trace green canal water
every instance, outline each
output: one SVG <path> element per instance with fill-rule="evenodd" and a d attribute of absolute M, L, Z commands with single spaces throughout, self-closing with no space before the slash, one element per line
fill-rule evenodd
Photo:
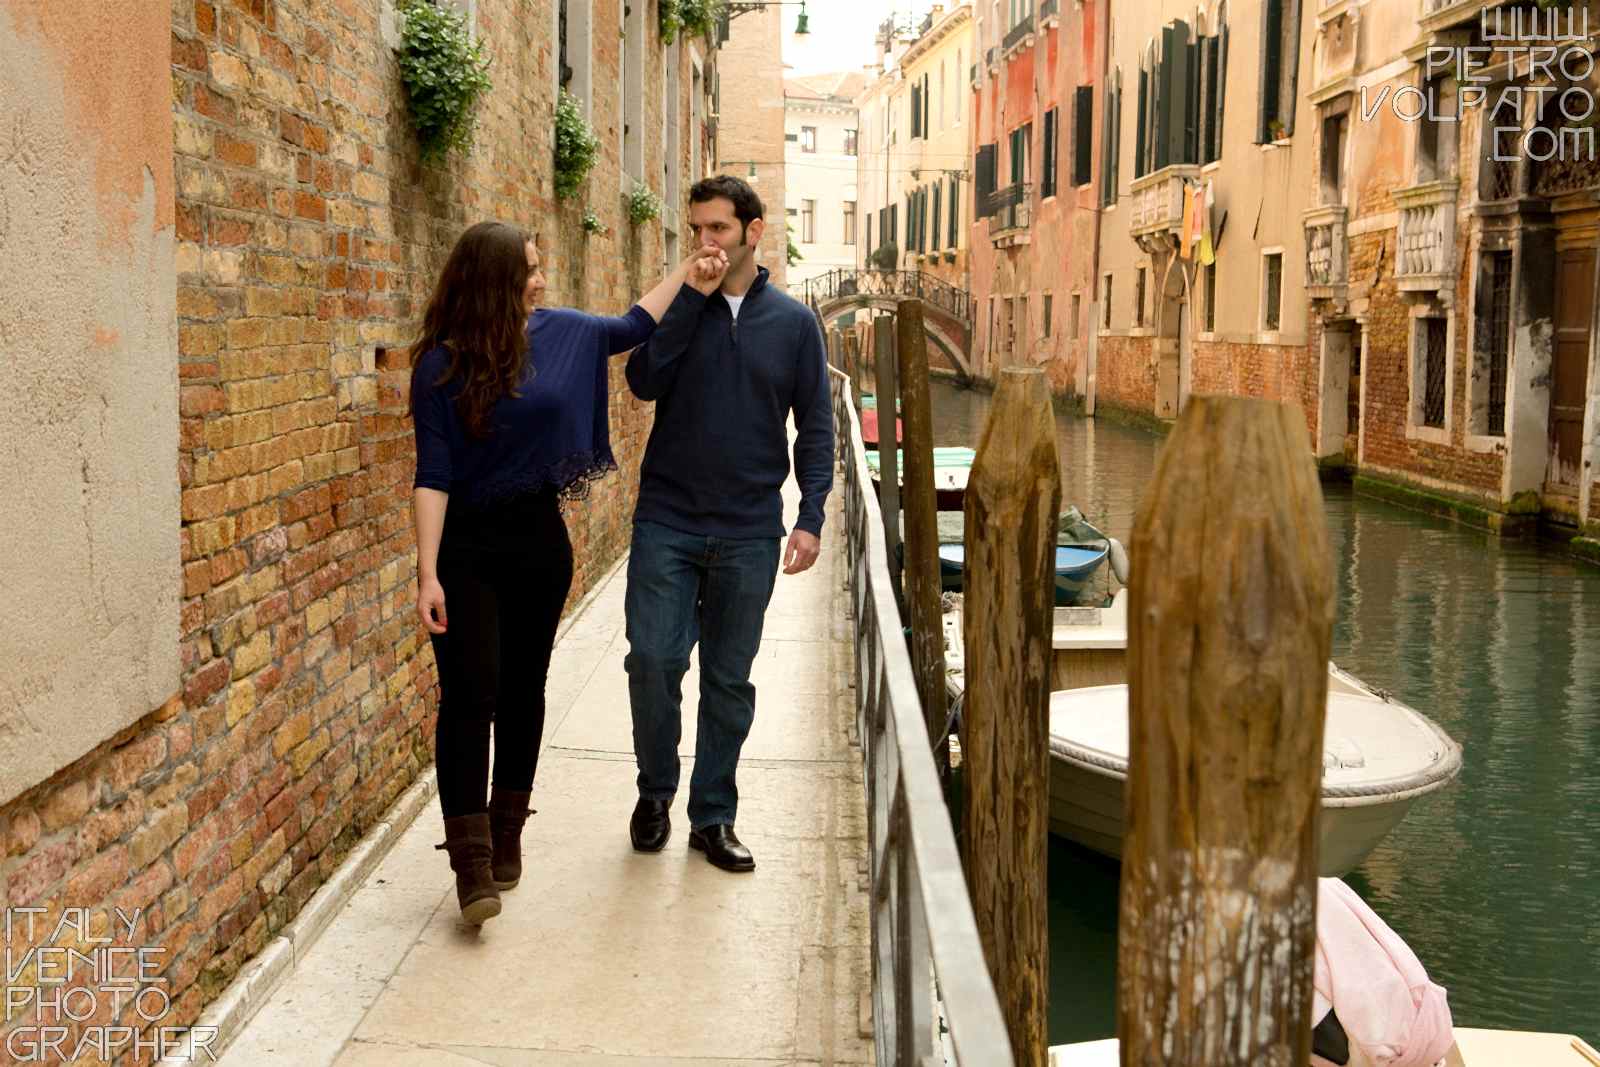
<path fill-rule="evenodd" d="M 1600 570 L 1534 541 L 1506 541 L 1324 485 L 1324 505 L 1338 579 L 1338 613 L 1333 642 L 1336 663 L 1429 715 L 1464 746 L 1464 769 L 1452 786 L 1418 802 L 1401 825 L 1346 879 L 1414 949 L 1434 980 L 1445 987 L 1457 1025 L 1576 1033 L 1592 1043 L 1600 1041 Z M 1050 904 L 1050 1041 L 1060 1043 L 1114 1036 L 1118 865 L 1093 853 L 1052 837 L 1048 869 Z M 1104 420 L 1057 416 L 1064 499 L 1125 543 L 1162 441 L 1147 433 Z M 934 385 L 935 445 L 976 445 L 990 399 L 986 393 Z"/>

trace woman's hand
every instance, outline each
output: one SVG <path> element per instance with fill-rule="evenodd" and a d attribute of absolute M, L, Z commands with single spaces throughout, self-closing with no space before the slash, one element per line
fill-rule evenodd
<path fill-rule="evenodd" d="M 686 272 L 685 281 L 699 292 L 708 296 L 719 287 L 729 266 L 726 253 L 719 246 L 711 245 L 698 248 L 689 256 L 684 265 Z"/>
<path fill-rule="evenodd" d="M 429 634 L 442 634 L 446 632 L 447 624 L 444 590 L 436 578 L 419 578 L 416 608 L 418 615 Z"/>

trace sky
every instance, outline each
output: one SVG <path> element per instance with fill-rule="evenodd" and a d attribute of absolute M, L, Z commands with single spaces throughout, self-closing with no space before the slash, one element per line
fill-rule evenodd
<path fill-rule="evenodd" d="M 795 37 L 792 32 L 799 12 L 798 7 L 783 7 L 784 44 L 783 48 L 788 78 L 841 71 L 858 71 L 876 59 L 875 33 L 892 11 L 898 11 L 903 19 L 913 14 L 920 19 L 931 8 L 932 0 L 806 0 L 810 31 L 806 37 Z"/>

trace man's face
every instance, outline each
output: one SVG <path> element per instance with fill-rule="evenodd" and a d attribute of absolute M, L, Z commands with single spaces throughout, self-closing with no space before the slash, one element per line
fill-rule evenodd
<path fill-rule="evenodd" d="M 733 201 L 723 197 L 716 197 L 711 200 L 690 204 L 689 223 L 692 237 L 697 247 L 718 246 L 727 254 L 730 272 L 737 271 L 758 244 L 763 226 L 762 220 L 754 220 L 741 232 L 741 225 L 736 215 Z"/>

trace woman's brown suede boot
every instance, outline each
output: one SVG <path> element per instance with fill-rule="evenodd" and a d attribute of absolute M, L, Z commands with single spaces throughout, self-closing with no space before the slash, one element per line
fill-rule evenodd
<path fill-rule="evenodd" d="M 530 791 L 512 791 L 494 787 L 491 793 L 489 816 L 493 851 L 491 866 L 494 886 L 500 890 L 510 890 L 519 883 L 522 870 L 520 840 L 525 821 L 534 811 L 528 807 L 531 795 Z"/>
<path fill-rule="evenodd" d="M 463 921 L 474 927 L 501 913 L 501 903 L 491 870 L 492 847 L 489 816 L 486 812 L 444 818 L 446 841 L 435 848 L 449 852 L 451 866 L 456 876 L 456 888 Z"/>

